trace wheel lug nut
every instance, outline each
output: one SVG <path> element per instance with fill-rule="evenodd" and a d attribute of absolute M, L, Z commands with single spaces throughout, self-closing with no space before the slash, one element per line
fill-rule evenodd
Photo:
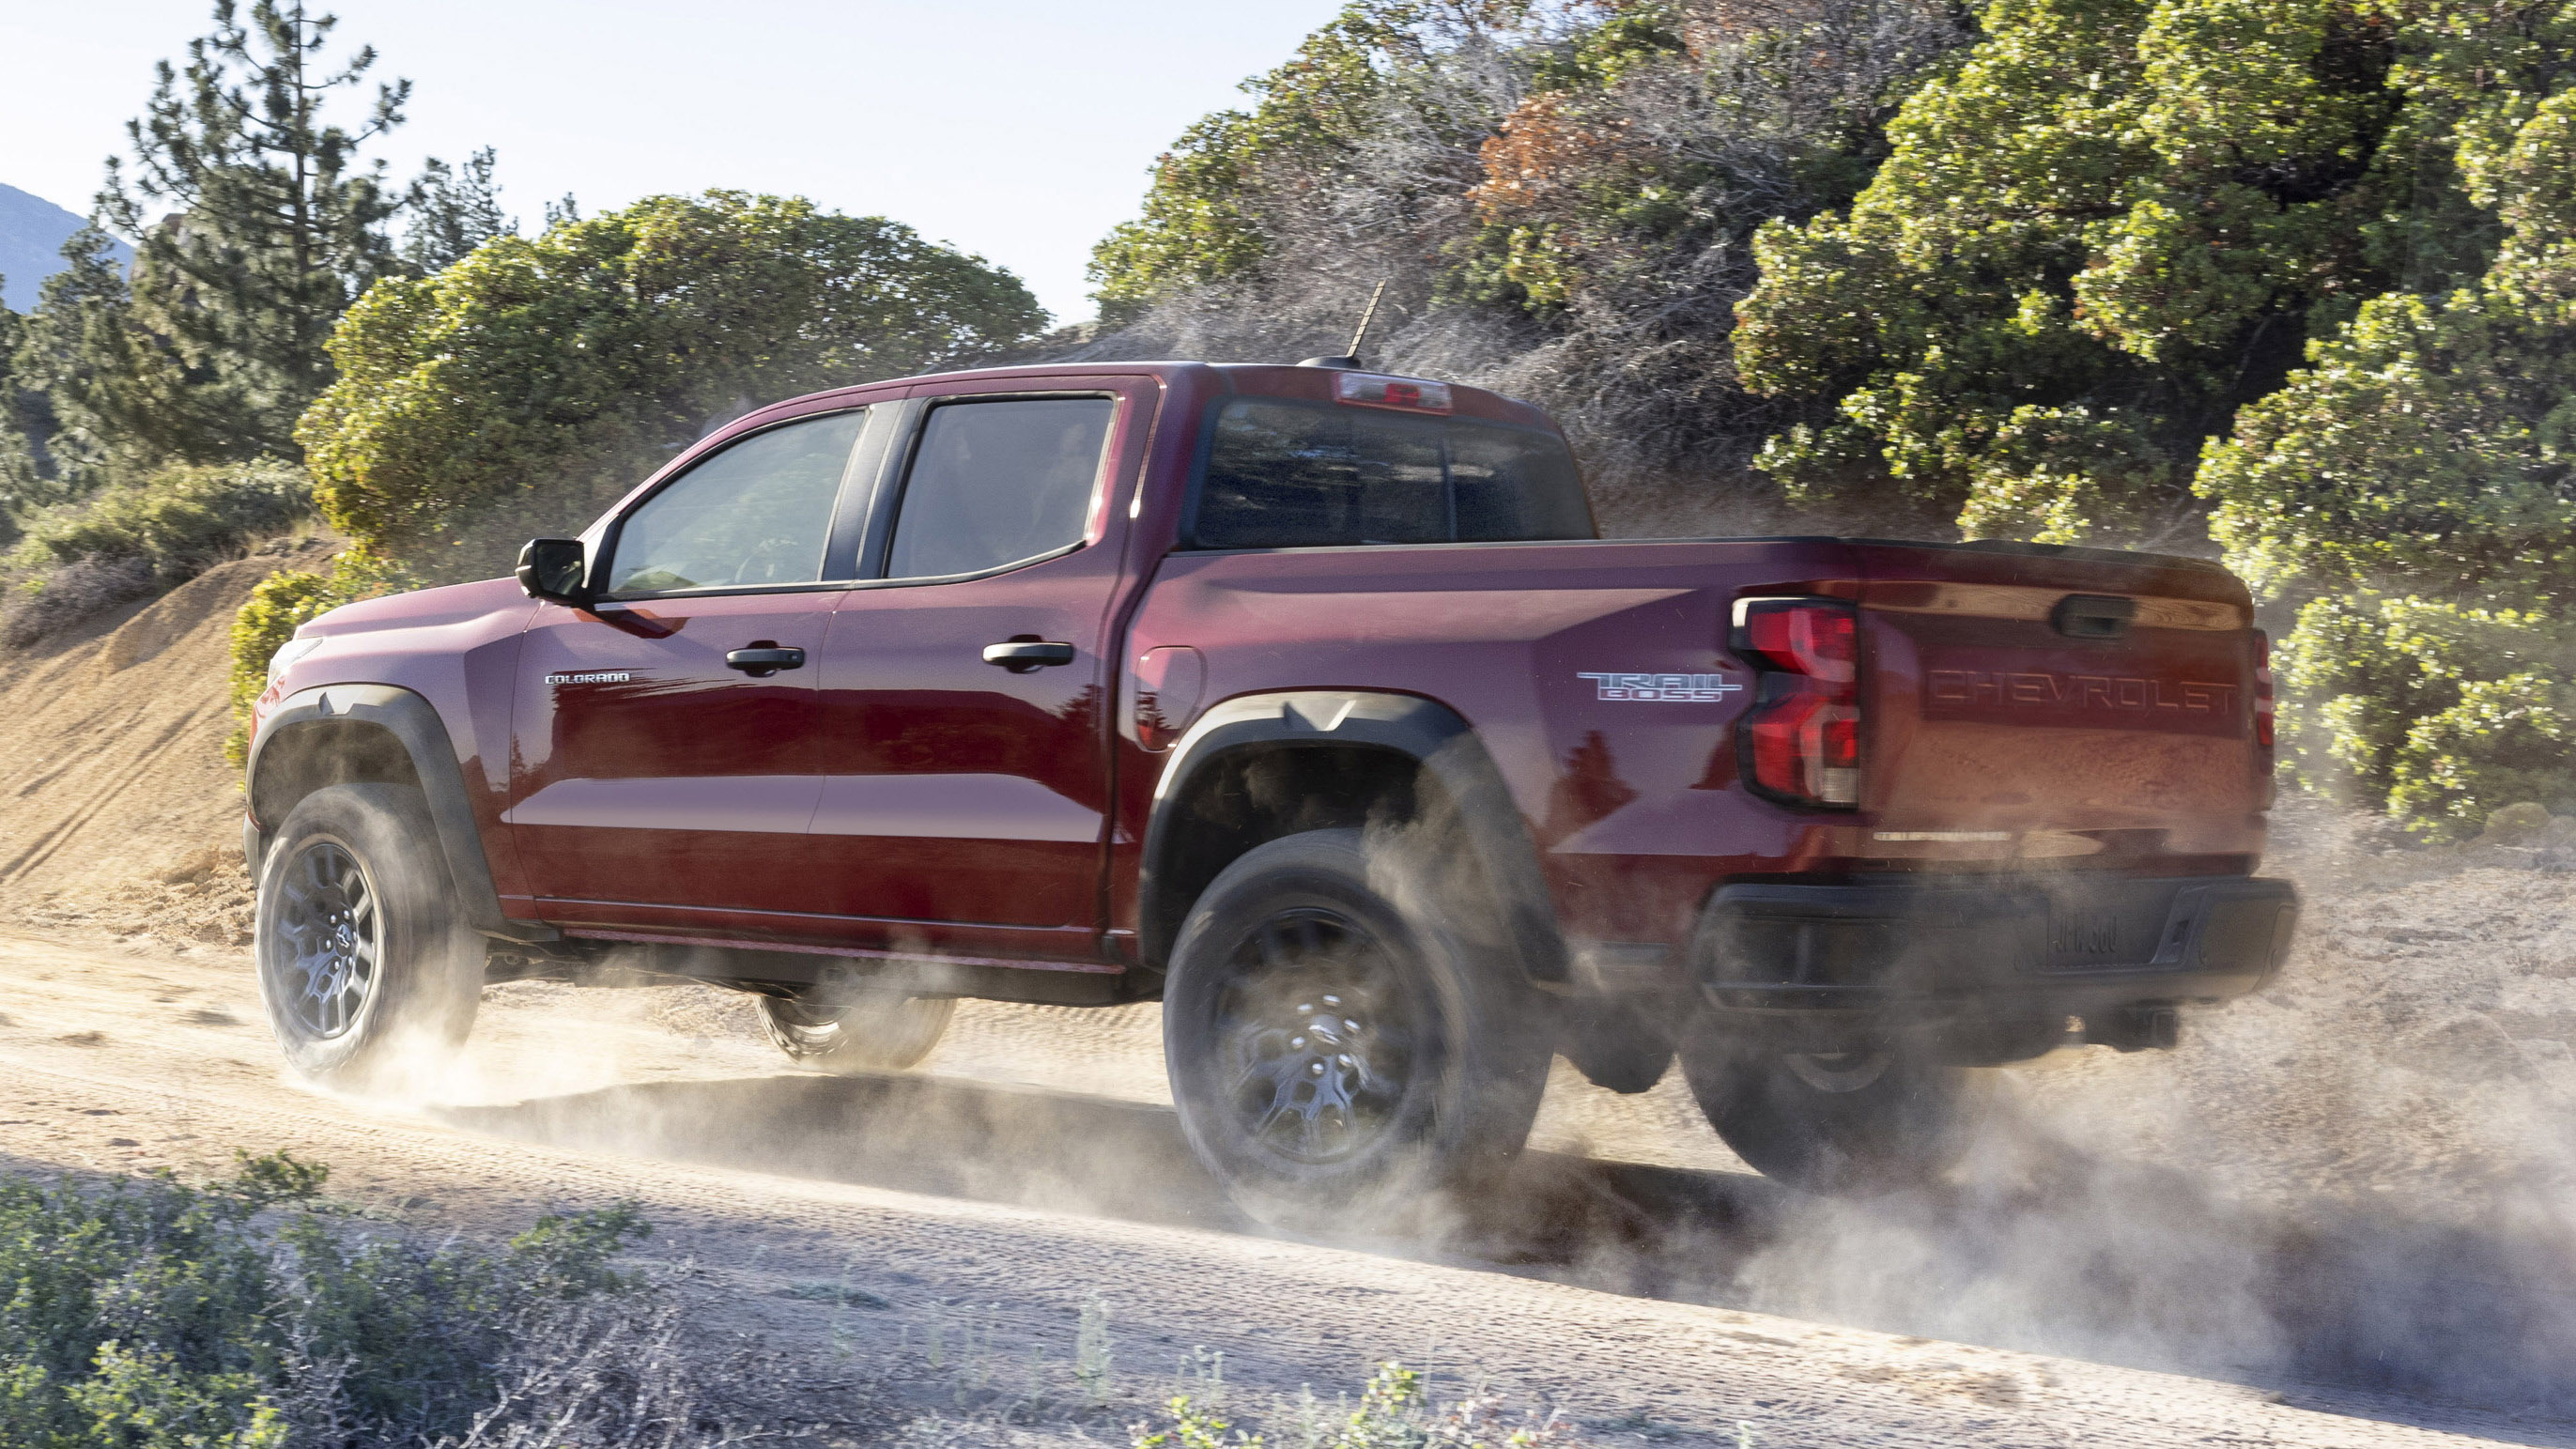
<path fill-rule="evenodd" d="M 1309 1013 L 1314 1009 L 1311 1004 L 1301 1003 L 1296 1006 L 1295 1010 L 1299 1013 Z"/>
<path fill-rule="evenodd" d="M 1338 1007 L 1341 1003 L 1341 998 L 1337 995 L 1327 994 L 1322 999 L 1325 1005 Z"/>
<path fill-rule="evenodd" d="M 1353 1065 L 1353 1058 L 1347 1054 L 1342 1054 L 1337 1057 L 1338 1062 L 1344 1066 L 1349 1066 Z"/>
<path fill-rule="evenodd" d="M 1294 1049 L 1303 1049 L 1306 1045 L 1306 1038 L 1301 1036 L 1291 1038 L 1290 1046 Z"/>
<path fill-rule="evenodd" d="M 1354 1019 L 1344 1018 L 1343 1025 L 1346 1030 L 1354 1032 L 1360 1030 L 1360 1024 Z"/>
<path fill-rule="evenodd" d="M 1310 1075 L 1321 1076 L 1325 1069 L 1323 1063 L 1319 1061 L 1310 1063 Z"/>

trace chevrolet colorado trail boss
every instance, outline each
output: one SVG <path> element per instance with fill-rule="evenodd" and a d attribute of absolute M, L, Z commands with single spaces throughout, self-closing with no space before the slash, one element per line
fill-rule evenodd
<path fill-rule="evenodd" d="M 1174 1102 L 1196 1154 L 1255 1213 L 1311 1220 L 1378 1192 L 1460 1187 L 1521 1147 L 1554 1052 L 1612 1090 L 1644 1091 L 1675 1061 L 1723 1140 L 1759 1170 L 1817 1191 L 1863 1191 L 1945 1168 L 1974 1115 L 1973 1071 L 2078 1042 L 2169 1048 L 2180 1007 L 2254 991 L 2279 967 L 2297 914 L 2290 886 L 2256 876 L 2272 773 L 2271 677 L 2242 584 L 2193 559 L 2067 548 L 1825 537 L 1600 541 L 1567 444 L 1540 410 L 1487 392 L 1319 359 L 1298 366 L 1165 363 L 1002 368 L 857 386 L 765 407 L 689 447 L 578 537 L 533 540 L 510 578 L 357 602 L 305 625 L 274 659 L 249 748 L 245 848 L 258 876 L 257 967 L 272 1027 L 301 1072 L 359 1082 L 464 1038 L 487 980 L 686 977 L 754 993 L 787 1055 L 830 1072 L 903 1068 L 930 1051 L 960 996 L 1077 1006 L 1160 999 Z"/>

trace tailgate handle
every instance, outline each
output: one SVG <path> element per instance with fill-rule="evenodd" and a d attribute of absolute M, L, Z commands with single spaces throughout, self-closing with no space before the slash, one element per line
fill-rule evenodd
<path fill-rule="evenodd" d="M 2070 595 L 2058 602 L 2050 618 L 2057 632 L 2073 639 L 2114 640 L 2125 636 L 2135 616 L 2137 604 L 2132 599 L 2112 596 Z"/>

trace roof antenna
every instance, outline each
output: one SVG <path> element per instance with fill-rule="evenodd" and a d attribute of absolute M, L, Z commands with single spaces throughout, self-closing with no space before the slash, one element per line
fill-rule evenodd
<path fill-rule="evenodd" d="M 1388 279 L 1382 278 L 1373 291 L 1345 354 L 1340 356 L 1321 356 L 1303 360 L 1299 365 L 1352 370 L 1364 369 L 1364 365 L 1359 355 L 1388 285 Z"/>

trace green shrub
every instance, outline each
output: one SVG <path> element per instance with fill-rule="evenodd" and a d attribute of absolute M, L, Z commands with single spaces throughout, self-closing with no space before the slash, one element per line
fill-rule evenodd
<path fill-rule="evenodd" d="M 972 359 L 1026 340 L 1045 316 L 1017 278 L 887 220 L 827 214 L 805 200 L 713 191 L 699 198 L 651 197 L 619 211 L 556 226 L 534 240 L 502 235 L 436 276 L 380 281 L 343 317 L 329 344 L 340 375 L 298 423 L 326 516 L 356 539 L 413 564 L 439 569 L 450 532 L 471 513 L 542 496 L 582 518 L 716 424 L 766 401 Z"/>
<path fill-rule="evenodd" d="M 2447 840 L 2478 835 L 2492 813 L 2510 803 L 2536 803 L 2554 813 L 2576 813 L 2576 689 L 2548 675 L 2525 671 L 2498 680 L 2472 681 L 2462 686 L 2458 704 L 2414 723 L 2397 757 L 2390 811 Z"/>
<path fill-rule="evenodd" d="M 25 533 L 0 561 L 0 580 L 6 583 L 5 618 L 0 618 L 0 643 L 25 646 L 110 608 L 173 586 L 240 549 L 253 538 L 285 527 L 312 510 L 311 483 L 301 469 L 271 460 L 213 466 L 174 465 L 35 513 L 24 520 Z"/>
<path fill-rule="evenodd" d="M 1554 1417 L 1507 1422 L 1490 1400 L 1473 1397 L 1453 1403 L 1435 1404 L 1428 1397 L 1421 1373 L 1388 1361 L 1380 1365 L 1353 1406 L 1346 1402 L 1337 1413 L 1326 1413 L 1310 1395 L 1298 1409 L 1292 1429 L 1296 1441 L 1313 1449 L 1546 1449 L 1569 1441 L 1564 1425 Z M 1265 1436 L 1241 1431 L 1220 1414 L 1181 1395 L 1170 1400 L 1171 1427 L 1131 1438 L 1132 1449 L 1261 1449 Z"/>
<path fill-rule="evenodd" d="M 2475 834 L 2488 813 L 2507 804 L 2536 800 L 2559 812 L 2576 811 L 2576 689 L 2562 682 L 2576 672 L 2576 628 L 2541 612 L 2482 609 L 2453 603 L 2363 594 L 2322 598 L 2306 606 L 2281 653 L 2285 740 L 2302 781 L 2350 804 L 2385 812 L 2424 836 L 2445 841 Z"/>
<path fill-rule="evenodd" d="M 327 572 L 281 571 L 261 581 L 238 612 L 230 632 L 229 693 L 237 728 L 226 745 L 227 758 L 238 765 L 247 744 L 249 710 L 265 687 L 269 662 L 300 626 L 344 604 L 414 588 L 417 582 L 403 568 L 363 550 L 351 549 L 336 556 Z"/>
<path fill-rule="evenodd" d="M 630 1206 L 547 1218 L 502 1247 L 455 1243 L 431 1249 L 361 1225 L 320 1198 L 326 1170 L 282 1155 L 243 1161 L 232 1180 L 194 1188 L 163 1175 L 93 1188 L 0 1180 L 0 1444 L 45 1449 L 263 1449 L 295 1443 L 350 1445 L 430 1442 L 464 1436 L 490 1411 L 539 1326 L 640 1286 L 611 1263 L 619 1248 L 648 1229 Z"/>
<path fill-rule="evenodd" d="M 300 468 L 270 459 L 237 465 L 171 465 L 134 482 L 113 484 L 83 498 L 42 511 L 26 521 L 25 535 L 5 559 L 9 572 L 27 575 L 89 559 L 136 559 L 148 564 L 162 585 L 178 582 L 260 534 L 282 528 L 311 511 L 312 485 Z"/>

